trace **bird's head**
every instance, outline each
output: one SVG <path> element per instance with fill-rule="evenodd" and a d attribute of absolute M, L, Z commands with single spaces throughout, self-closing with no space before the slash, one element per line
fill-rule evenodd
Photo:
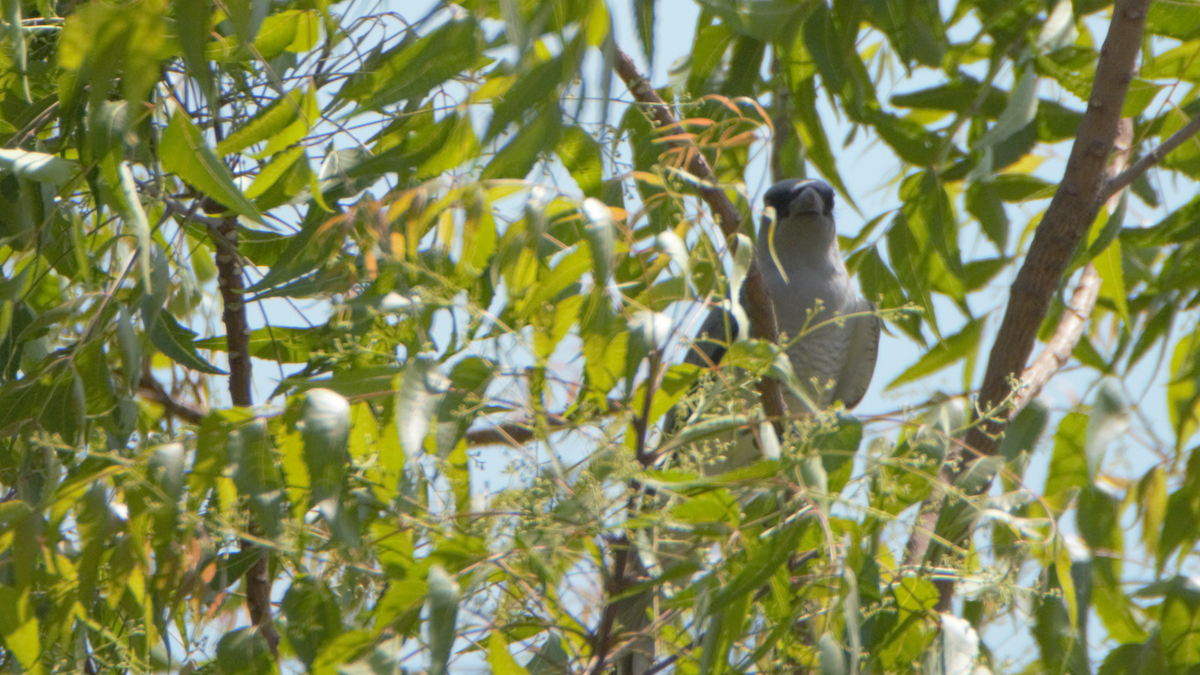
<path fill-rule="evenodd" d="M 817 215 L 832 218 L 835 196 L 833 188 L 823 181 L 814 179 L 788 179 L 780 182 L 771 187 L 764 196 L 764 205 L 775 209 L 777 219 L 781 221 L 790 218 L 803 215 Z"/>
<path fill-rule="evenodd" d="M 812 179 L 791 179 L 779 182 L 770 188 L 764 196 L 764 205 L 767 209 L 763 219 L 763 230 L 759 235 L 759 242 L 772 241 L 790 257 L 809 255 L 825 256 L 829 247 L 836 247 L 836 227 L 833 216 L 835 194 L 832 187 L 824 181 Z M 769 216 L 774 209 L 774 222 Z"/>

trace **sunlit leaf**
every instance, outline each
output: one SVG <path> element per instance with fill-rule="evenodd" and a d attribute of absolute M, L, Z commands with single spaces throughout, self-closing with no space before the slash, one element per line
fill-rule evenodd
<path fill-rule="evenodd" d="M 200 132 L 184 114 L 176 113 L 165 131 L 160 146 L 164 168 L 175 173 L 225 206 L 239 214 L 261 223 L 263 218 L 256 208 L 234 184 L 232 174 L 204 140 Z"/>

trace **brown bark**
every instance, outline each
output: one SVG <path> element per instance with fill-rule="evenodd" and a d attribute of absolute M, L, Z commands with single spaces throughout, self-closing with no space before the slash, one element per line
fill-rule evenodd
<path fill-rule="evenodd" d="M 243 270 L 238 244 L 237 219 L 229 216 L 209 225 L 209 234 L 215 246 L 219 288 L 223 304 L 223 322 L 225 326 L 229 364 L 229 388 L 232 404 L 241 407 L 253 406 L 251 387 L 252 373 L 250 357 L 250 330 L 247 322 L 243 294 L 244 287 Z M 241 553 L 255 557 L 255 561 L 246 572 L 245 582 L 247 605 L 252 624 L 260 631 L 277 661 L 279 637 L 273 623 L 271 605 L 270 551 L 245 538 L 241 542 Z M 259 528 L 252 521 L 248 529 L 251 536 L 259 534 Z"/>
<path fill-rule="evenodd" d="M 1117 135 L 1121 110 L 1134 73 L 1149 0 L 1124 0 L 1116 3 L 1110 28 L 1099 57 L 1092 92 L 1060 185 L 1035 233 L 1025 260 L 1012 287 L 1012 293 L 994 345 L 991 352 L 978 400 L 980 409 L 985 411 L 1003 403 L 1012 392 L 1009 377 L 1023 371 L 1031 353 L 1038 329 L 1047 313 L 1053 296 L 1081 239 L 1085 235 L 1103 202 L 1101 191 L 1105 183 L 1105 169 Z M 993 455 L 997 451 L 999 434 L 1005 429 L 1004 421 L 988 421 L 968 434 L 967 445 L 983 455 Z"/>
<path fill-rule="evenodd" d="M 686 131 L 675 118 L 670 108 L 659 96 L 628 56 L 618 48 L 614 60 L 614 69 L 635 99 L 649 116 L 662 136 L 672 138 L 664 144 L 671 149 L 679 150 L 686 159 L 683 169 L 696 178 L 696 190 L 714 215 L 724 235 L 729 239 L 741 230 L 741 217 L 734 205 L 720 186 L 705 156 L 690 140 Z M 758 267 L 758 261 L 754 260 L 743 284 L 745 299 L 744 308 L 750 321 L 750 336 L 774 343 L 778 342 L 778 331 L 775 313 Z M 759 383 L 760 398 L 766 415 L 773 420 L 782 420 L 786 413 L 780 386 L 776 379 L 764 378 Z"/>
<path fill-rule="evenodd" d="M 1013 389 L 1009 378 L 1024 372 L 1040 326 L 1049 309 L 1052 298 L 1077 247 L 1104 202 L 1107 163 L 1118 136 L 1121 110 L 1132 78 L 1143 32 L 1149 0 L 1119 0 L 1114 7 L 1112 21 L 1098 60 L 1093 89 L 1060 185 L 1035 233 L 1027 255 L 1015 281 L 997 337 L 992 348 L 978 400 L 979 409 L 991 416 L 968 433 L 964 447 L 977 457 L 994 455 L 1011 414 L 997 408 L 1010 402 Z M 905 562 L 912 565 L 924 561 L 942 504 L 940 496 L 923 504 L 906 549 Z M 943 481 L 950 484 L 962 468 L 961 456 L 949 459 L 942 473 Z M 942 608 L 947 605 L 953 592 L 953 584 L 940 584 Z"/>

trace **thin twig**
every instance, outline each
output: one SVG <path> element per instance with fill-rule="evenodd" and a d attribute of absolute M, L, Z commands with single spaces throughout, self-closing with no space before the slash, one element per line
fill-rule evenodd
<path fill-rule="evenodd" d="M 1163 160 L 1165 156 L 1177 148 L 1200 131 L 1200 115 L 1197 115 L 1181 128 L 1127 169 L 1107 182 L 1100 194 L 1099 200 L 1103 201 L 1107 200 L 1132 183 L 1149 169 Z"/>
<path fill-rule="evenodd" d="M 523 420 L 516 422 L 507 422 L 485 428 L 468 431 L 464 437 L 469 447 L 492 445 L 507 445 L 518 447 L 535 439 L 539 422 L 532 420 Z M 558 414 L 546 413 L 544 417 L 547 429 L 552 432 L 572 428 L 575 423 L 569 418 Z M 608 399 L 605 415 L 613 415 L 624 411 L 625 407 L 620 401 Z"/>
<path fill-rule="evenodd" d="M 731 238 L 740 231 L 742 223 L 741 216 L 718 182 L 707 160 L 676 119 L 668 106 L 639 71 L 629 56 L 617 47 L 615 51 L 614 69 L 624 82 L 636 101 L 641 104 L 659 132 L 670 139 L 663 144 L 668 148 L 678 151 L 684 159 L 684 170 L 696 178 L 694 185 L 701 197 L 716 216 L 716 220 L 726 238 Z M 753 260 L 749 271 L 743 283 L 744 306 L 750 322 L 750 335 L 774 343 L 778 343 L 778 330 L 774 309 L 763 281 L 757 260 Z M 777 422 L 786 416 L 781 387 L 774 378 L 763 378 L 758 385 L 762 405 L 767 417 Z"/>
<path fill-rule="evenodd" d="M 205 409 L 192 403 L 177 400 L 156 380 L 147 364 L 142 373 L 138 387 L 138 393 L 144 398 L 162 406 L 167 414 L 183 420 L 191 424 L 199 424 L 207 413 Z"/>

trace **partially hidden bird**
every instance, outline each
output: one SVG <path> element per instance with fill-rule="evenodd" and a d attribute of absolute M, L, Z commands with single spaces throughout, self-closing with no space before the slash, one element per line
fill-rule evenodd
<path fill-rule="evenodd" d="M 789 337 L 788 356 L 804 396 L 784 393 L 790 414 L 821 411 L 839 401 L 849 410 L 859 403 L 868 389 L 876 364 L 881 323 L 874 313 L 875 305 L 858 294 L 840 254 L 834 217 L 835 193 L 831 186 L 820 180 L 795 179 L 778 182 L 764 194 L 764 215 L 756 246 L 757 261 L 775 311 L 779 332 Z M 655 639 L 648 631 L 648 610 L 654 594 L 645 593 L 629 596 L 617 603 L 617 621 L 632 638 L 616 662 L 618 675 L 646 675 L 654 663 Z M 701 367 L 718 365 L 743 328 L 728 308 L 719 305 L 709 311 L 684 361 Z M 727 450 L 729 456 L 705 466 L 705 473 L 718 474 L 751 463 L 763 455 L 750 434 L 741 432 Z M 686 543 L 667 541 L 657 544 L 657 560 L 665 566 L 690 557 Z M 629 585 L 646 579 L 650 576 L 638 555 L 632 555 L 625 571 Z M 669 437 L 677 427 L 676 409 L 667 414 L 663 432 Z M 748 299 L 744 292 L 739 298 L 744 309 Z"/>
<path fill-rule="evenodd" d="M 788 391 L 784 396 L 790 413 L 817 412 L 839 401 L 848 409 L 855 407 L 867 392 L 876 364 L 881 324 L 873 303 L 859 295 L 843 261 L 839 247 L 834 216 L 835 194 L 831 185 L 816 179 L 788 179 L 773 185 L 764 196 L 764 213 L 756 247 L 757 260 L 775 312 L 780 334 L 789 337 L 788 358 L 808 401 Z M 704 367 L 719 364 L 730 344 L 737 339 L 742 329 L 734 315 L 723 306 L 711 309 L 684 361 Z M 673 414 L 667 420 L 668 428 L 676 425 Z M 740 298 L 743 305 L 748 301 L 744 292 Z"/>

